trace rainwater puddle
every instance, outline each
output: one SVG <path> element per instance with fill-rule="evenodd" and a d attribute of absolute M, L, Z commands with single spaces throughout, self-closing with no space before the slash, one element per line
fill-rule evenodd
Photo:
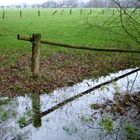
<path fill-rule="evenodd" d="M 56 90 L 48 95 L 49 94 L 42 94 L 40 97 L 36 95 L 32 95 L 23 97 L 16 97 L 11 99 L 7 98 L 0 98 L 0 140 L 62 140 L 106 140 L 110 139 L 115 140 L 120 139 L 124 140 L 128 138 L 124 134 L 123 129 L 117 130 L 118 126 L 120 123 L 129 121 L 128 116 L 119 116 L 115 121 L 109 113 L 99 113 L 99 109 L 95 109 L 91 108 L 91 104 L 101 104 L 107 101 L 114 101 L 114 97 L 117 92 L 123 94 L 128 93 L 133 94 L 140 91 L 140 72 L 137 72 L 117 81 L 102 87 L 93 91 L 88 94 L 76 99 L 57 109 L 49 113 L 49 111 L 45 115 L 45 111 L 68 99 L 101 83 L 131 71 L 133 69 L 129 69 L 118 72 L 105 77 L 101 77 L 98 79 L 94 79 L 86 80 L 71 87 L 66 87 Z M 135 114 L 134 110 L 131 110 L 130 114 Z M 130 127 L 132 128 L 135 126 L 130 124 Z M 39 112 L 44 112 L 40 115 Z M 23 128 L 19 127 L 23 125 Z"/>

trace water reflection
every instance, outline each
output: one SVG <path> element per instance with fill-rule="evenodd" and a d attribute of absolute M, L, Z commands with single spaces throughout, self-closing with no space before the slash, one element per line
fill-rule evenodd
<path fill-rule="evenodd" d="M 3 140 L 18 140 L 19 138 L 25 140 L 25 139 L 30 140 L 42 140 L 46 139 L 51 140 L 87 140 L 85 139 L 91 140 L 95 139 L 98 140 L 102 139 L 103 140 L 109 140 L 107 139 L 116 140 L 116 129 L 113 129 L 113 134 L 107 135 L 101 127 L 100 122 L 101 124 L 101 116 L 98 110 L 94 110 L 90 105 L 99 103 L 101 104 L 111 100 L 114 101 L 114 97 L 117 92 L 122 94 L 131 91 L 131 95 L 132 93 L 140 91 L 140 72 L 135 73 L 116 82 L 96 90 L 87 95 L 77 99 L 72 102 L 69 102 L 67 105 L 59 107 L 57 105 L 74 96 L 88 89 L 101 83 L 128 72 L 132 70 L 131 69 L 127 70 L 118 72 L 120 73 L 110 75 L 105 77 L 101 77 L 98 79 L 85 80 L 81 83 L 75 85 L 71 87 L 59 89 L 50 94 L 44 94 L 39 97 L 35 92 L 30 96 L 20 97 L 16 97 L 6 104 L 0 106 L 6 111 L 11 112 L 9 116 L 5 121 L 0 119 L 0 139 Z M 114 121 L 114 126 L 119 126 L 122 121 L 124 122 L 131 119 L 127 116 L 119 118 Z M 19 119 L 23 124 L 27 127 L 21 128 L 19 127 Z M 131 115 L 138 113 L 134 110 L 132 110 Z M 107 113 L 102 116 L 107 118 L 108 114 Z M 119 137 L 120 140 L 126 138 L 122 137 Z"/>
<path fill-rule="evenodd" d="M 31 98 L 32 96 L 32 104 L 33 118 L 33 123 L 34 127 L 39 128 L 37 127 L 41 127 L 42 123 L 41 118 L 41 114 L 40 107 L 41 109 L 40 102 L 40 97 L 37 93 L 33 92 Z"/>

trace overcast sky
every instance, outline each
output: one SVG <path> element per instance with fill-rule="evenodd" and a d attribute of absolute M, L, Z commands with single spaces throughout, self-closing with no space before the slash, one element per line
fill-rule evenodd
<path fill-rule="evenodd" d="M 42 3 L 48 0 L 0 0 L 0 5 L 4 6 L 8 5 L 17 4 L 21 4 L 25 3 L 30 4 Z M 56 0 L 54 1 L 58 1 L 60 0 Z"/>
<path fill-rule="evenodd" d="M 49 1 L 47 0 L 0 0 L 0 6 L 4 6 L 16 4 L 21 4 L 25 3 L 28 4 L 33 4 L 42 3 L 46 1 Z M 63 1 L 61 0 L 53 0 L 56 1 Z M 83 1 L 88 1 L 86 0 L 80 0 Z"/>

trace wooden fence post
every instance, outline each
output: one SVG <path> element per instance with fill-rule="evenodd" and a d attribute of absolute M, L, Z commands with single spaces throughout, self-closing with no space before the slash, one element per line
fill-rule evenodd
<path fill-rule="evenodd" d="M 104 14 L 104 12 L 106 11 L 102 10 L 102 14 Z"/>
<path fill-rule="evenodd" d="M 92 9 L 90 9 L 90 16 L 92 13 Z"/>
<path fill-rule="evenodd" d="M 32 37 L 32 55 L 31 66 L 31 70 L 33 74 L 33 78 L 34 77 L 39 75 L 40 65 L 40 48 L 41 34 L 33 34 Z"/>
<path fill-rule="evenodd" d="M 113 11 L 113 16 L 115 13 L 113 9 Z"/>
<path fill-rule="evenodd" d="M 84 9 L 81 8 L 80 12 L 80 16 L 82 14 L 82 10 Z"/>
<path fill-rule="evenodd" d="M 5 10 L 3 10 L 3 20 L 5 17 Z"/>
<path fill-rule="evenodd" d="M 70 15 L 72 15 L 72 9 L 70 9 Z"/>
<path fill-rule="evenodd" d="M 40 10 L 38 10 L 38 16 L 40 16 Z"/>
<path fill-rule="evenodd" d="M 64 9 L 61 11 L 61 15 L 63 15 Z"/>
<path fill-rule="evenodd" d="M 22 10 L 20 10 L 20 17 L 22 17 Z"/>

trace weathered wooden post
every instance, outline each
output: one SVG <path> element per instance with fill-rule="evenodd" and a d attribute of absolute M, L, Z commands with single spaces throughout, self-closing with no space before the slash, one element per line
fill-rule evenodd
<path fill-rule="evenodd" d="M 40 67 L 40 48 L 41 34 L 33 34 L 32 37 L 32 55 L 31 66 L 31 70 L 33 74 L 33 77 L 35 77 L 39 75 Z"/>
<path fill-rule="evenodd" d="M 4 20 L 5 16 L 5 10 L 3 10 L 3 15 L 2 17 Z"/>
<path fill-rule="evenodd" d="M 102 14 L 104 14 L 104 8 L 102 11 Z"/>
<path fill-rule="evenodd" d="M 90 9 L 90 16 L 92 13 L 92 9 Z"/>
<path fill-rule="evenodd" d="M 70 9 L 70 15 L 72 15 L 72 9 Z"/>
<path fill-rule="evenodd" d="M 64 9 L 61 11 L 61 15 L 63 15 Z"/>
<path fill-rule="evenodd" d="M 113 16 L 115 13 L 113 9 L 113 11 Z"/>
<path fill-rule="evenodd" d="M 83 9 L 81 7 L 80 14 L 81 16 Z"/>
<path fill-rule="evenodd" d="M 22 17 L 22 10 L 20 10 L 20 17 Z"/>
<path fill-rule="evenodd" d="M 38 10 L 38 16 L 40 16 L 40 10 Z"/>

